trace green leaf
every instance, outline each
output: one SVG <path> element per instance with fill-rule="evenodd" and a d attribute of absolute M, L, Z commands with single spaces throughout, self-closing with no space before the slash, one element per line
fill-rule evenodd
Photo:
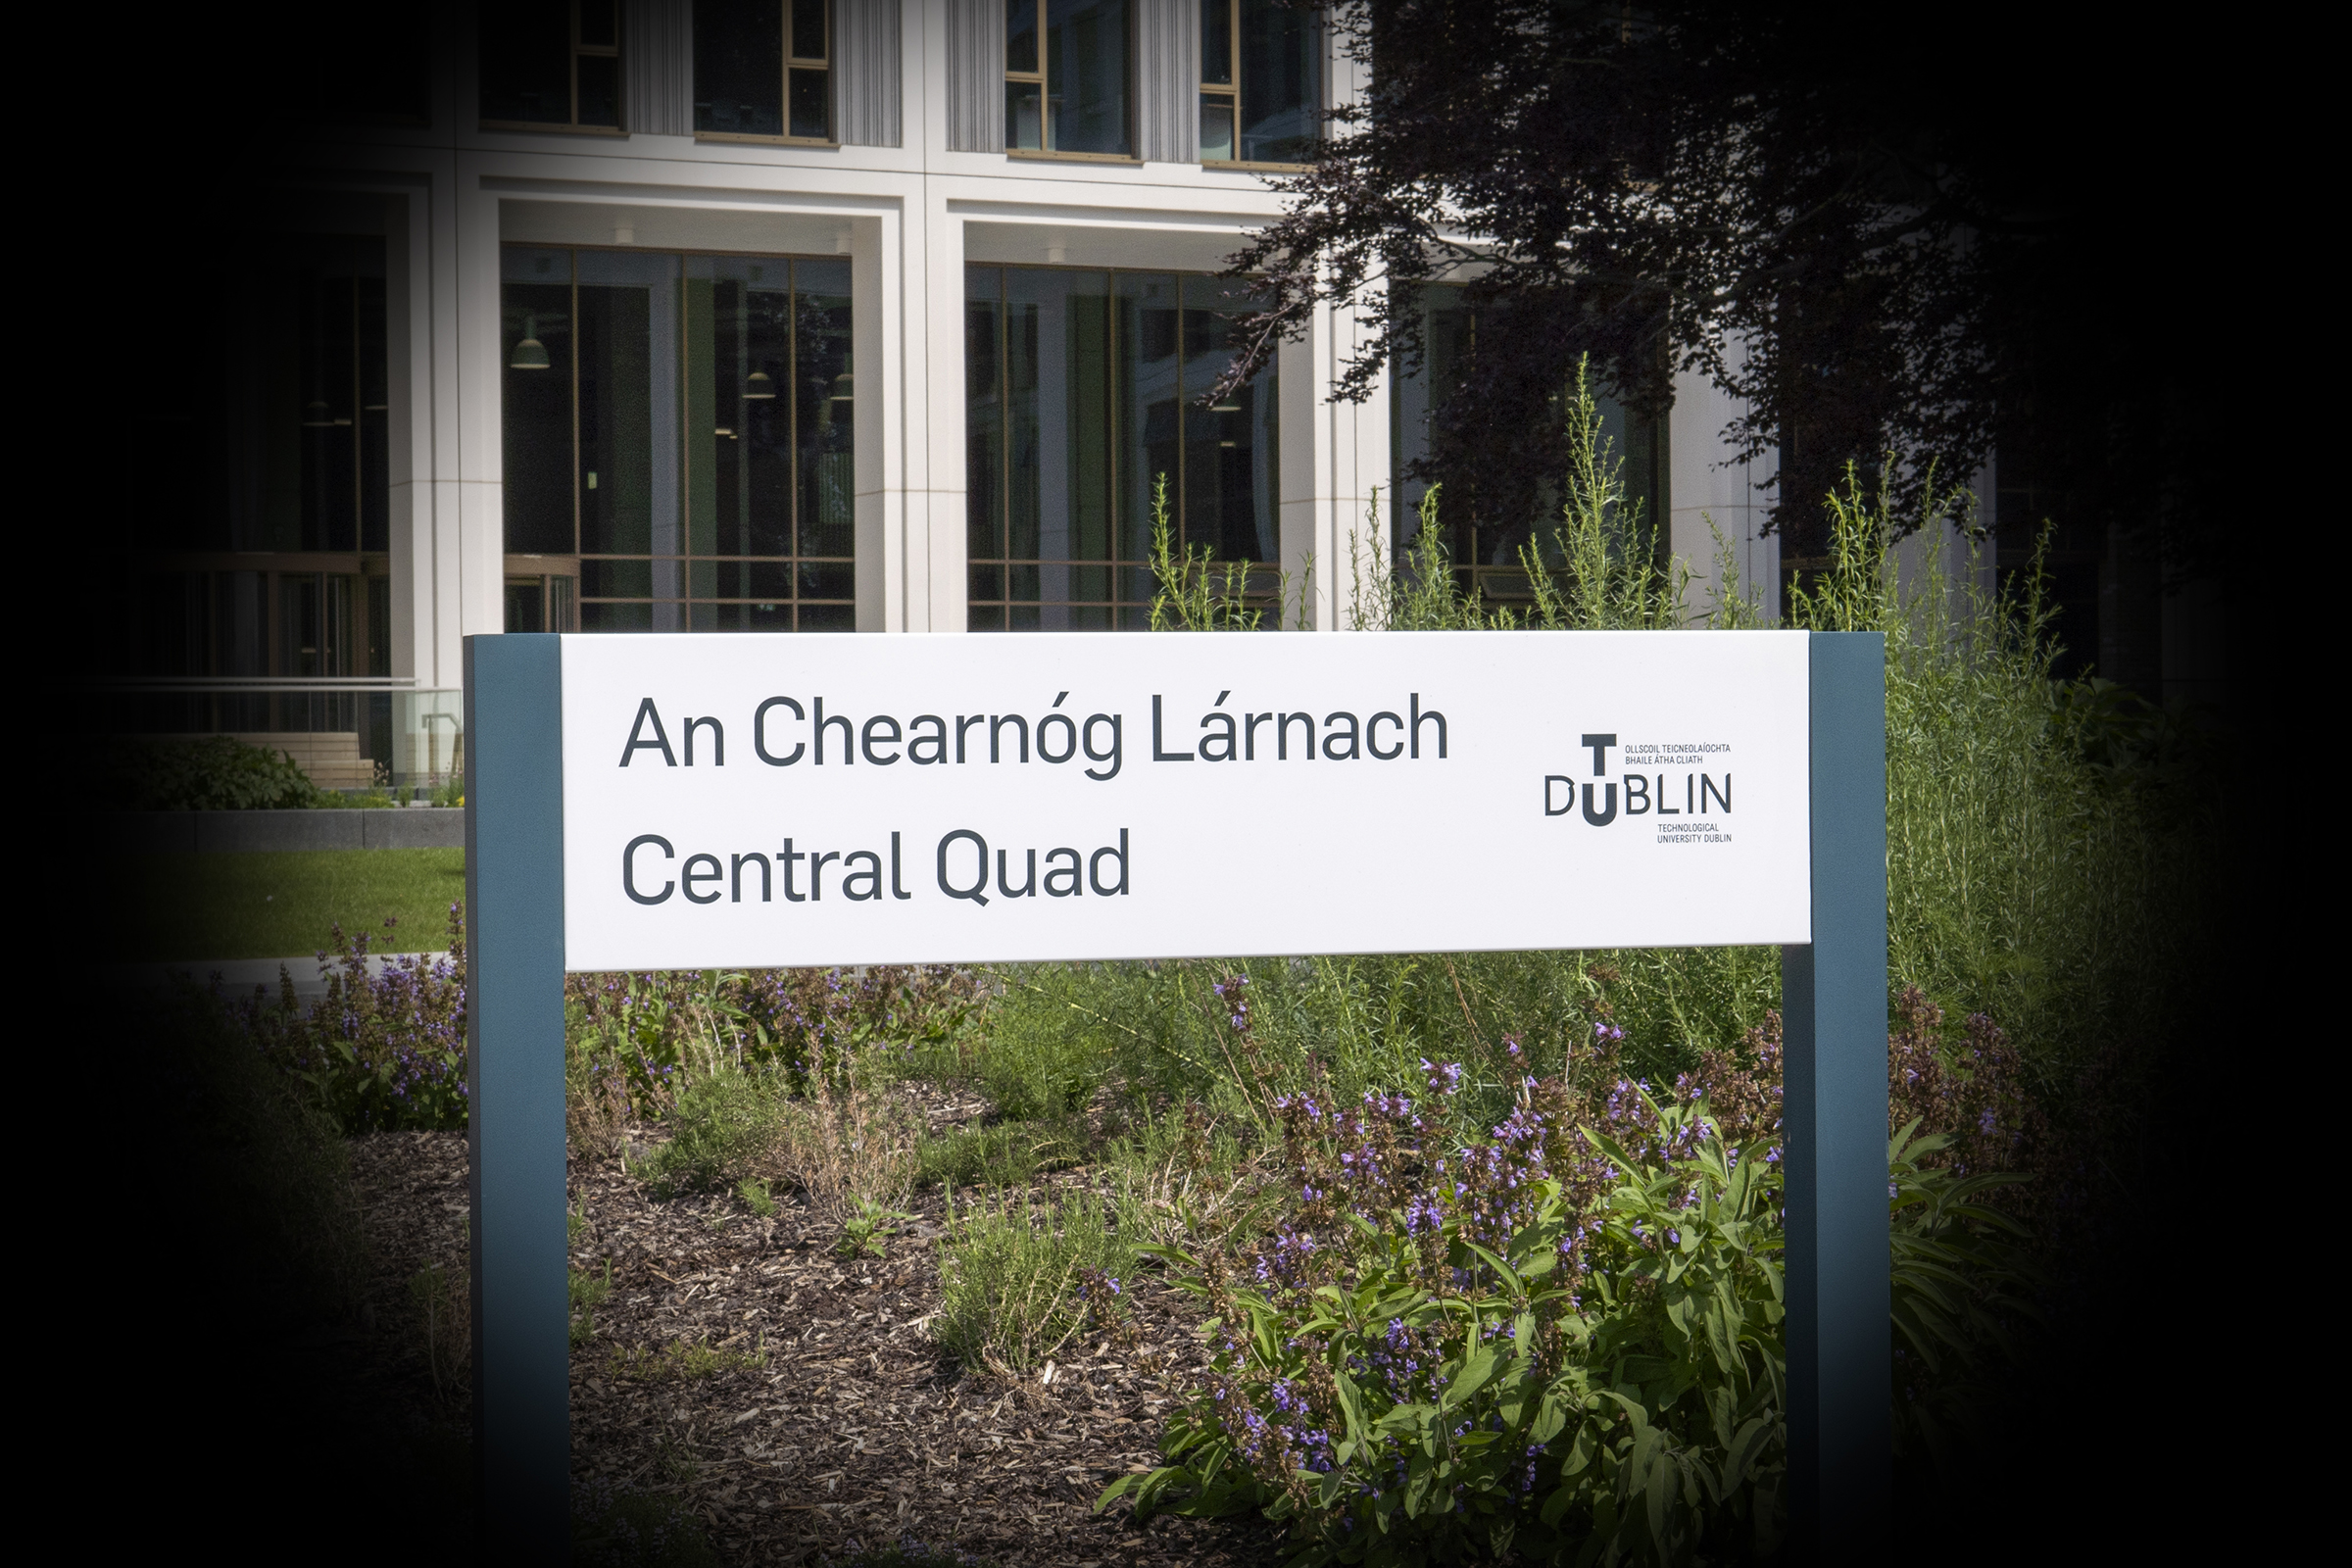
<path fill-rule="evenodd" d="M 1646 1470 L 1641 1489 L 1645 1494 L 1645 1511 L 1651 1539 L 1661 1557 L 1666 1555 L 1668 1516 L 1672 1505 L 1672 1458 L 1662 1450 Z"/>
<path fill-rule="evenodd" d="M 1335 1386 L 1346 1424 L 1346 1435 L 1351 1442 L 1362 1437 L 1366 1423 L 1359 1395 L 1352 1379 L 1344 1369 L 1334 1373 Z"/>
<path fill-rule="evenodd" d="M 1548 1445 L 1566 1425 L 1566 1415 L 1556 1386 L 1546 1392 L 1540 1403 L 1527 1435 L 1530 1443 Z"/>
<path fill-rule="evenodd" d="M 1502 1361 L 1499 1354 L 1491 1345 L 1480 1349 L 1470 1358 L 1448 1386 L 1441 1399 L 1441 1409 L 1455 1410 L 1491 1379 Z"/>
<path fill-rule="evenodd" d="M 1717 1492 L 1718 1501 L 1727 1498 L 1745 1483 L 1769 1442 L 1777 1435 L 1777 1423 L 1768 1416 L 1758 1416 L 1744 1425 L 1729 1445 Z"/>

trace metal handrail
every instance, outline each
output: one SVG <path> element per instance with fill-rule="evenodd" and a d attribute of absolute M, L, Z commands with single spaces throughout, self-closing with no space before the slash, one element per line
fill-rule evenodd
<path fill-rule="evenodd" d="M 271 694 L 320 694 L 338 692 L 391 692 L 425 693 L 463 690 L 458 687 L 429 687 L 417 685 L 416 677 L 100 677 L 92 683 L 100 689 L 124 692 Z"/>

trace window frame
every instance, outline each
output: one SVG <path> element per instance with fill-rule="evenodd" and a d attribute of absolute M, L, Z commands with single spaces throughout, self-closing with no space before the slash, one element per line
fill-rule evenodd
<path fill-rule="evenodd" d="M 822 137 L 795 136 L 788 132 L 777 134 L 695 130 L 694 140 L 704 143 L 770 145 L 836 149 L 840 148 L 839 67 L 831 52 L 840 35 L 837 4 L 829 0 L 822 6 L 825 33 L 825 54 L 820 58 L 794 55 L 792 0 L 768 0 L 781 11 L 783 41 L 777 67 L 781 90 L 780 122 L 788 127 L 791 122 L 791 80 L 794 70 L 822 70 L 826 76 L 826 135 Z"/>
<path fill-rule="evenodd" d="M 1183 393 L 1182 365 L 1188 354 L 1180 315 L 1200 308 L 1182 304 L 1187 280 L 1220 275 L 1171 268 L 1095 267 L 1009 262 L 965 262 L 961 306 L 968 326 L 970 272 L 977 268 L 995 271 L 993 397 L 999 411 L 993 507 L 996 553 L 972 555 L 969 528 L 970 474 L 966 466 L 965 631 L 973 635 L 1054 633 L 1054 628 L 1015 626 L 1013 617 L 1020 610 L 1106 610 L 1113 630 L 1147 630 L 1158 586 L 1130 599 L 1119 592 L 1123 573 L 1152 570 L 1150 551 L 1131 559 L 1117 552 L 1120 525 L 1112 524 L 1113 554 L 1099 558 L 1061 560 L 1009 554 L 1014 482 L 1010 418 L 1009 284 L 1014 271 L 1086 273 L 1105 277 L 1114 302 L 1120 275 L 1170 277 L 1177 287 L 1177 460 L 1167 477 L 1171 546 L 1190 563 L 1193 538 L 1192 471 L 1183 455 L 1186 424 L 1204 412 Z M 1053 567 L 1104 569 L 1112 590 L 1106 599 L 1027 600 L 1011 592 L 1015 569 Z M 1277 559 L 1240 561 L 1212 556 L 1207 570 L 1241 569 L 1243 606 L 1271 613 L 1268 629 L 1281 628 L 1284 563 Z M 1279 367 L 1264 370 L 1274 421 L 1272 521 L 1281 529 Z M 1121 439 L 1113 433 L 1105 466 L 1114 514 L 1122 507 Z M 1104 349 L 1104 365 L 1114 368 L 1120 359 L 1118 314 L 1113 308 Z M 994 596 L 974 592 L 983 572 L 997 573 Z M 964 394 L 968 466 L 971 396 L 968 378 Z M 993 615 L 995 624 L 974 625 L 975 614 Z M 1114 391 L 1110 416 L 1115 430 L 1119 417 Z M 1130 626 L 1121 617 L 1139 612 L 1142 618 Z"/>
<path fill-rule="evenodd" d="M 583 6 L 598 0 L 569 0 L 567 52 L 570 119 L 568 122 L 514 121 L 477 116 L 481 94 L 479 33 L 477 25 L 476 85 L 477 125 L 482 130 L 537 132 L 555 134 L 627 137 L 631 133 L 627 124 L 627 84 L 624 46 L 626 21 L 625 0 L 604 0 L 613 11 L 613 43 L 607 45 L 582 42 L 581 15 Z M 580 61 L 584 58 L 610 58 L 615 62 L 614 124 L 583 124 L 580 121 Z"/>
<path fill-rule="evenodd" d="M 1007 65 L 1001 74 L 1000 88 L 1014 82 L 1035 83 L 1039 96 L 1040 147 L 1032 148 L 1014 147 L 1008 125 L 1004 151 L 1006 158 L 1045 162 L 1075 162 L 1140 167 L 1145 161 L 1139 152 L 1103 153 L 1056 149 L 1043 144 L 1051 139 L 1051 83 L 1048 66 L 1052 55 L 1048 29 L 1049 0 L 1006 0 L 1007 19 L 1022 4 L 1034 7 L 1039 64 L 1033 72 L 1015 72 Z M 1124 47 L 1126 81 L 1126 138 L 1131 148 L 1137 147 L 1138 42 L 1134 4 L 1129 0 Z"/>
<path fill-rule="evenodd" d="M 1218 84 L 1202 79 L 1196 83 L 1196 105 L 1202 109 L 1211 97 L 1221 98 L 1232 118 L 1232 144 L 1238 151 L 1241 141 L 1244 97 L 1241 7 L 1244 0 L 1198 0 L 1205 16 L 1211 7 L 1222 6 L 1225 12 L 1232 79 Z M 1246 172 L 1299 172 L 1314 169 L 1314 164 L 1254 161 L 1236 159 L 1211 160 L 1203 156 L 1197 159 L 1202 169 Z M 1326 85 L 1327 73 L 1318 68 L 1318 87 Z M 1318 115 L 1324 106 L 1317 104 Z M 1318 37 L 1322 36 L 1318 20 Z"/>
<path fill-rule="evenodd" d="M 683 264 L 699 258 L 779 263 L 794 268 L 789 290 L 795 298 L 788 361 L 799 362 L 799 263 L 841 264 L 844 257 L 814 253 L 704 248 L 680 249 L 604 244 L 542 244 L 525 241 L 501 241 L 501 442 L 503 451 L 506 376 L 512 372 L 504 336 L 506 302 L 503 263 L 507 250 L 569 252 L 568 318 L 575 337 L 566 352 L 571 533 L 568 551 L 528 552 L 509 549 L 501 510 L 501 549 L 507 582 L 544 578 L 543 615 L 564 617 L 565 631 L 583 632 L 591 606 L 672 604 L 684 619 L 678 634 L 731 635 L 744 628 L 695 625 L 697 607 L 790 604 L 793 636 L 804 630 L 849 629 L 802 626 L 802 606 L 849 612 L 834 618 L 855 621 L 857 557 L 804 553 L 802 457 L 796 411 L 789 482 L 794 549 L 785 555 L 697 554 L 689 544 L 675 552 L 621 553 L 585 550 L 581 415 L 581 361 L 576 333 L 580 318 L 578 257 L 588 253 L 671 255 Z M 684 588 L 675 598 L 589 592 L 589 564 L 610 562 L 675 563 Z M 697 563 L 743 567 L 783 564 L 794 578 L 790 594 L 765 596 L 748 592 L 698 594 L 692 587 Z M 694 411 L 683 381 L 691 373 L 685 320 L 686 297 L 680 290 L 676 369 L 681 383 L 675 421 L 681 443 L 678 480 L 682 538 L 690 542 L 690 466 L 683 444 L 694 440 Z M 851 596 L 802 591 L 801 572 L 807 567 L 848 567 Z M 601 626 L 586 630 L 589 635 L 637 635 L 641 628 Z M 571 579 L 567 591 L 555 586 L 562 577 Z"/>

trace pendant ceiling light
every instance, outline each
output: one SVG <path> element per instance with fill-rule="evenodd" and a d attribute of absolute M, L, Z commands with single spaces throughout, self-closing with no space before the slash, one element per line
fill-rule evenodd
<path fill-rule="evenodd" d="M 551 368 L 551 359 L 545 347 L 536 337 L 535 316 L 526 316 L 526 334 L 517 345 L 510 363 L 511 368 L 518 370 L 547 369 Z"/>
<path fill-rule="evenodd" d="M 763 369 L 755 369 L 747 378 L 742 395 L 745 400 L 772 400 L 775 395 L 775 387 L 771 377 Z"/>
<path fill-rule="evenodd" d="M 852 373 L 847 368 L 835 378 L 830 401 L 840 404 L 848 404 L 854 401 L 854 385 Z"/>

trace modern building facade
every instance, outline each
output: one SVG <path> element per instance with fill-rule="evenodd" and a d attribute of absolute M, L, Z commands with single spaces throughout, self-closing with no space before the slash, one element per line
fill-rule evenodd
<path fill-rule="evenodd" d="M 1154 507 L 1183 544 L 1287 570 L 1312 632 L 1347 628 L 1355 570 L 1392 559 L 1400 481 L 1464 313 L 1432 297 L 1432 369 L 1351 405 L 1328 397 L 1359 335 L 1349 310 L 1325 309 L 1266 372 L 1210 403 L 1250 298 L 1214 272 L 1280 202 L 1267 179 L 1305 154 L 1322 111 L 1358 90 L 1354 67 L 1306 14 L 1252 0 L 492 0 L 432 10 L 389 49 L 365 109 L 290 147 L 250 227 L 265 238 L 190 354 L 207 392 L 168 428 L 165 458 L 201 489 L 201 503 L 136 541 L 140 625 L 117 667 L 146 682 L 136 728 L 349 735 L 348 752 L 404 779 L 447 768 L 465 635 L 514 630 L 942 632 L 1133 627 L 1147 619 Z M 1633 488 L 1708 595 L 1719 528 L 1761 608 L 1778 609 L 1778 541 L 1762 532 L 1769 468 L 1729 462 L 1720 434 L 1735 411 L 1692 376 L 1663 422 L 1608 415 Z M 1465 528 L 1456 561 L 1507 596 L 1516 538 Z"/>

